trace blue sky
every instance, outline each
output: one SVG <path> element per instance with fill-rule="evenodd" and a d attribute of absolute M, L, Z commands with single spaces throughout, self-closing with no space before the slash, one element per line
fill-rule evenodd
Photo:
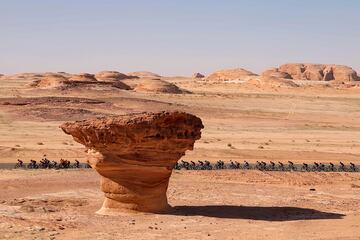
<path fill-rule="evenodd" d="M 0 73 L 56 71 L 79 72 L 94 72 L 107 69 L 125 72 L 140 70 L 148 70 L 162 74 L 173 75 L 188 75 L 196 71 L 207 73 L 223 68 L 242 67 L 259 73 L 266 68 L 289 62 L 335 63 L 349 65 L 360 72 L 360 0 L 230 0 L 101 0 L 0 0 Z"/>

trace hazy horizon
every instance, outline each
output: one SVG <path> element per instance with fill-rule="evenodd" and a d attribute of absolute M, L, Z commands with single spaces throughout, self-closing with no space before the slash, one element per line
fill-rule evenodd
<path fill-rule="evenodd" d="M 258 73 L 267 68 L 291 62 L 342 64 L 353 67 L 356 71 L 360 71 L 360 32 L 355 29 L 360 22 L 360 1 L 350 0 L 333 0 L 303 1 L 287 0 L 267 1 L 263 0 L 253 1 L 217 1 L 213 0 L 185 1 L 147 1 L 143 0 L 127 1 L 91 1 L 79 0 L 75 2 L 55 0 L 50 2 L 43 0 L 22 1 L 18 0 L 2 0 L 0 4 L 1 13 L 0 18 L 1 33 L 0 44 L 0 73 L 9 74 L 20 72 L 44 72 L 48 71 L 85 72 L 93 73 L 102 70 L 113 70 L 124 72 L 147 70 L 165 75 L 190 75 L 194 72 L 201 72 L 207 74 L 218 69 L 240 67 Z"/>

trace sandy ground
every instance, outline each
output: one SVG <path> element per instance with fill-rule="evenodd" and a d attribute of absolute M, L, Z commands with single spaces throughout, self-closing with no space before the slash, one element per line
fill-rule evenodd
<path fill-rule="evenodd" d="M 193 113 L 202 118 L 205 126 L 201 140 L 196 143 L 194 151 L 188 153 L 184 158 L 190 160 L 245 160 L 249 161 L 266 160 L 305 162 L 320 161 L 318 162 L 359 161 L 360 157 L 360 89 L 349 90 L 329 88 L 323 89 L 255 89 L 244 89 L 235 84 L 214 84 L 183 78 L 170 78 L 169 80 L 186 89 L 191 90 L 193 94 L 148 94 L 122 90 L 114 91 L 96 91 L 80 90 L 74 91 L 36 90 L 27 88 L 26 84 L 31 80 L 1 80 L 0 95 L 0 162 L 14 162 L 18 157 L 27 161 L 32 158 L 39 159 L 45 154 L 52 159 L 64 158 L 85 160 L 84 148 L 73 141 L 71 137 L 62 133 L 58 126 L 66 120 L 75 120 L 107 114 L 122 114 L 132 112 L 168 110 L 181 110 Z M 61 103 L 57 100 L 40 101 L 39 97 L 56 96 L 61 99 L 80 98 L 103 101 L 101 104 L 86 103 Z M 26 105 L 15 105 L 20 97 L 33 97 L 33 103 Z"/>
<path fill-rule="evenodd" d="M 171 179 L 168 192 L 169 202 L 174 208 L 169 214 L 133 214 L 116 217 L 101 216 L 95 214 L 102 204 L 102 194 L 99 189 L 98 176 L 93 170 L 42 171 L 2 170 L 0 174 L 0 239 L 266 239 L 360 239 L 360 173 L 289 173 L 231 170 L 199 172 L 175 171 Z"/>
<path fill-rule="evenodd" d="M 231 170 L 199 172 L 177 171 L 173 173 L 168 191 L 169 201 L 174 208 L 172 212 L 162 215 L 144 214 L 115 217 L 107 217 L 94 214 L 102 202 L 102 194 L 99 189 L 99 176 L 91 170 L 70 170 L 66 171 L 46 170 L 27 171 L 15 170 L 0 170 L 0 239 L 270 239 L 360 239 L 360 173 L 290 173 Z M 85 149 L 57 127 L 65 121 L 111 114 L 121 114 L 140 111 L 181 110 L 196 114 L 203 120 L 205 127 L 201 138 L 195 145 L 195 149 L 184 156 L 184 160 L 230 160 L 254 162 L 260 160 L 307 162 L 353 162 L 360 165 L 360 90 L 313 87 L 298 89 L 277 88 L 273 89 L 251 89 L 239 87 L 236 83 L 211 83 L 185 78 L 165 78 L 180 87 L 192 91 L 194 94 L 154 94 L 120 90 L 114 91 L 87 90 L 65 91 L 32 89 L 26 86 L 31 80 L 0 79 L 0 163 L 15 162 L 18 157 L 26 161 L 40 158 L 45 154 L 51 159 L 86 160 Z"/>

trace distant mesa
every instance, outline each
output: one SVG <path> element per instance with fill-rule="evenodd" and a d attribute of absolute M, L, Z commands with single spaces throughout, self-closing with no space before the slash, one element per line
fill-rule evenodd
<path fill-rule="evenodd" d="M 206 76 L 198 72 L 197 72 L 193 74 L 192 77 L 193 78 L 197 79 L 202 78 L 203 78 Z"/>
<path fill-rule="evenodd" d="M 98 80 L 96 79 L 94 74 L 86 73 L 82 73 L 78 74 L 74 74 L 70 76 L 69 80 L 72 81 L 80 81 L 93 82 Z"/>
<path fill-rule="evenodd" d="M 120 81 L 108 82 L 97 81 L 93 74 L 81 74 L 71 75 L 67 78 L 67 74 L 52 73 L 44 74 L 41 78 L 35 79 L 29 86 L 42 89 L 55 89 L 59 90 L 76 89 L 96 89 L 100 90 L 101 89 L 105 90 L 114 89 L 131 90 L 131 87 Z"/>
<path fill-rule="evenodd" d="M 226 69 L 217 71 L 209 75 L 206 79 L 206 80 L 215 81 L 219 81 L 238 80 L 242 80 L 247 77 L 252 76 L 257 76 L 257 74 L 241 68 L 236 68 L 234 69 Z"/>
<path fill-rule="evenodd" d="M 99 81 L 117 81 L 130 78 L 132 77 L 125 74 L 115 71 L 102 71 L 97 73 L 96 72 L 95 78 Z"/>
<path fill-rule="evenodd" d="M 168 93 L 177 94 L 186 93 L 190 93 L 190 92 L 179 88 L 179 87 L 172 83 L 163 80 L 155 79 L 149 79 L 145 78 L 143 79 L 125 80 L 124 83 L 128 85 L 137 92 L 142 92 L 163 93 Z"/>
<path fill-rule="evenodd" d="M 263 76 L 284 76 L 281 78 L 287 78 L 297 80 L 303 80 L 326 81 L 346 81 L 344 82 L 353 81 L 360 80 L 360 79 L 356 72 L 351 67 L 342 65 L 328 64 L 315 64 L 293 63 L 292 63 L 282 65 L 278 68 L 274 68 L 267 70 L 262 73 Z"/>
<path fill-rule="evenodd" d="M 131 72 L 126 75 L 131 76 L 132 76 L 140 78 L 159 78 L 162 76 L 160 75 L 152 72 L 146 71 L 137 71 L 135 72 Z"/>

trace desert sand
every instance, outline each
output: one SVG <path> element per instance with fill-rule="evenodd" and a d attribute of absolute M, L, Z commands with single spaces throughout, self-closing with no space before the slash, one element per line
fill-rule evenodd
<path fill-rule="evenodd" d="M 86 149 L 59 128 L 63 122 L 147 111 L 184 111 L 200 117 L 203 123 L 202 137 L 195 143 L 194 150 L 186 152 L 181 160 L 238 161 L 292 161 L 297 163 L 328 162 L 360 163 L 360 86 L 358 81 L 312 81 L 308 79 L 286 79 L 284 74 L 262 76 L 238 69 L 222 75 L 224 71 L 216 71 L 214 77 L 195 78 L 191 77 L 165 77 L 160 74 L 145 72 L 124 74 L 107 72 L 103 81 L 96 80 L 96 75 L 58 73 L 54 74 L 31 73 L 0 77 L 0 163 L 15 163 L 18 158 L 28 161 L 32 159 L 40 160 L 45 153 L 52 160 L 64 159 L 86 161 Z M 99 176 L 93 169 L 71 170 L 0 170 L 0 239 L 261 239 L 265 238 L 282 239 L 360 239 L 360 173 L 332 173 L 270 172 L 234 170 L 208 171 L 173 171 L 168 188 L 168 200 L 173 209 L 165 214 L 129 214 L 114 217 L 95 215 L 103 201 L 103 194 L 99 188 Z"/>

